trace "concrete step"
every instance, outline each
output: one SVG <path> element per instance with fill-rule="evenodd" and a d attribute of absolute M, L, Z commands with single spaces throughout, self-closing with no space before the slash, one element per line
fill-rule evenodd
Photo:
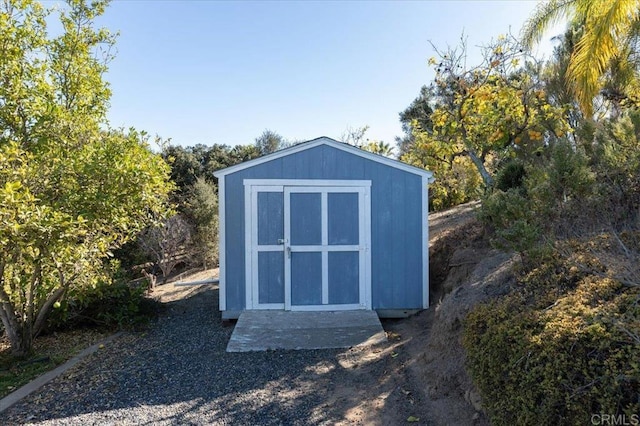
<path fill-rule="evenodd" d="M 344 348 L 363 345 L 373 345 L 386 341 L 386 335 L 375 311 L 360 310 L 354 311 L 338 311 L 304 312 L 256 310 L 243 312 L 240 316 L 235 327 L 227 347 L 227 352 L 239 352 L 290 349 L 296 350 L 313 349 Z"/>

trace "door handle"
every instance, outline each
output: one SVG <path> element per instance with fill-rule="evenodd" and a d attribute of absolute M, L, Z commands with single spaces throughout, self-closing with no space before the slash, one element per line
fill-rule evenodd
<path fill-rule="evenodd" d="M 282 245 L 283 245 L 288 241 L 285 239 L 278 239 L 277 242 L 277 244 Z"/>
<path fill-rule="evenodd" d="M 290 259 L 291 257 L 291 248 L 292 247 L 288 246 L 286 247 L 287 257 L 288 258 Z"/>

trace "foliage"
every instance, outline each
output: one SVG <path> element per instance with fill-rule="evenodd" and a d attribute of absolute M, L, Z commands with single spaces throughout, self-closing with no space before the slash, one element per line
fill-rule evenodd
<path fill-rule="evenodd" d="M 558 250 L 538 267 L 522 277 L 520 289 L 504 298 L 475 309 L 466 319 L 463 343 L 467 351 L 469 369 L 483 396 L 483 403 L 493 424 L 586 424 L 594 413 L 626 414 L 628 418 L 639 411 L 640 371 L 637 356 L 640 350 L 640 287 L 624 287 L 616 280 L 581 271 L 575 267 L 567 267 L 571 262 Z M 573 250 L 584 257 L 584 248 L 578 244 Z"/>
<path fill-rule="evenodd" d="M 257 138 L 255 140 L 255 145 L 261 155 L 269 154 L 284 148 L 288 146 L 287 142 L 282 136 L 275 132 L 267 129 Z"/>
<path fill-rule="evenodd" d="M 511 160 L 501 167 L 498 170 L 496 177 L 496 189 L 506 192 L 510 189 L 515 188 L 521 188 L 523 185 L 526 172 L 524 165 L 521 161 L 515 160 Z"/>
<path fill-rule="evenodd" d="M 192 238 L 193 246 L 198 250 L 194 253 L 197 259 L 198 263 L 204 265 L 205 269 L 218 264 L 218 202 L 215 185 L 209 183 L 206 179 L 199 177 L 189 189 L 183 209 L 193 227 L 193 234 Z"/>
<path fill-rule="evenodd" d="M 206 267 L 214 267 L 218 261 L 218 227 L 217 220 L 218 208 L 216 178 L 212 175 L 217 170 L 259 157 L 261 153 L 256 145 L 239 145 L 232 147 L 225 145 L 215 144 L 210 146 L 198 145 L 187 147 L 168 145 L 163 146 L 162 156 L 171 166 L 171 178 L 176 184 L 177 190 L 173 195 L 173 200 L 180 215 L 188 224 L 191 230 L 191 249 L 188 260 L 191 265 L 202 265 Z M 122 253 L 122 261 L 126 264 L 136 253 Z M 150 260 L 157 262 L 157 258 L 153 256 Z M 144 263 L 139 260 L 137 264 Z"/>
<path fill-rule="evenodd" d="M 171 145 L 163 146 L 162 156 L 171 166 L 171 179 L 176 185 L 178 190 L 177 195 L 182 195 L 201 177 L 215 183 L 213 173 L 217 170 L 256 158 L 261 155 L 259 149 L 254 145 L 239 145 L 232 147 L 226 145 L 214 144 L 210 146 L 199 144 L 194 146 L 186 147 Z M 176 202 L 183 201 L 178 198 Z"/>
<path fill-rule="evenodd" d="M 467 157 L 479 173 L 486 188 L 491 188 L 494 183 L 494 163 L 518 156 L 531 156 L 546 144 L 569 131 L 562 108 L 551 105 L 547 100 L 540 74 L 540 67 L 524 54 L 514 38 L 502 37 L 483 49 L 484 62 L 473 68 L 466 69 L 466 46 L 463 40 L 460 48 L 438 53 L 439 59 L 433 58 L 429 62 L 436 68 L 436 79 L 430 87 L 429 98 L 433 104 L 433 111 L 430 116 L 430 129 L 422 129 L 418 120 L 414 124 L 414 144 L 401 158 L 416 164 L 421 161 L 430 167 L 438 179 L 453 169 L 453 164 L 466 165 L 467 161 L 458 161 L 456 157 Z M 478 189 L 471 184 L 471 192 L 462 199 L 475 195 Z M 448 184 L 447 193 L 453 189 Z M 423 93 L 422 98 L 428 97 Z"/>
<path fill-rule="evenodd" d="M 83 327 L 105 327 L 109 329 L 125 329 L 138 327 L 147 324 L 155 315 L 158 309 L 157 302 L 144 296 L 148 288 L 135 282 L 130 284 L 120 280 L 114 280 L 106 277 L 93 287 L 80 291 L 70 292 L 58 308 L 54 309 L 47 322 L 46 332 L 65 330 Z"/>
<path fill-rule="evenodd" d="M 398 146 L 401 156 L 409 151 L 415 141 L 414 134 L 417 131 L 428 131 L 432 130 L 431 114 L 434 112 L 431 103 L 431 89 L 427 86 L 422 86 L 419 96 L 414 99 L 406 109 L 399 113 L 399 117 L 404 135 L 401 137 L 396 137 L 396 143 Z"/>
<path fill-rule="evenodd" d="M 130 130 L 109 130 L 104 123 L 109 94 L 107 83 L 102 80 L 106 67 L 102 53 L 108 55 L 114 39 L 108 31 L 93 29 L 93 20 L 105 10 L 106 2 L 94 2 L 91 6 L 79 0 L 70 2 L 68 10 L 61 12 L 62 34 L 54 39 L 47 38 L 46 25 L 47 12 L 39 4 L 28 1 L 11 1 L 0 4 L 0 73 L 3 77 L 0 94 L 0 315 L 15 355 L 29 353 L 33 339 L 43 328 L 48 314 L 68 293 L 97 284 L 104 267 L 102 260 L 118 247 L 130 239 L 156 215 L 163 211 L 167 194 L 171 188 L 168 182 L 168 170 L 162 159 L 148 149 L 146 134 Z"/>
<path fill-rule="evenodd" d="M 493 424 L 585 424 L 594 412 L 630 416 L 640 411 L 640 364 L 636 361 L 640 343 L 640 226 L 640 117 L 634 110 L 613 119 L 596 123 L 593 140 L 577 145 L 568 140 L 551 145 L 525 163 L 522 186 L 496 190 L 485 198 L 480 216 L 494 231 L 494 241 L 502 247 L 519 251 L 525 261 L 518 289 L 505 297 L 476 308 L 467 318 L 464 341 L 468 356 L 468 367 L 484 399 L 484 403 Z"/>
<path fill-rule="evenodd" d="M 552 239 L 558 236 L 571 234 L 575 226 L 583 223 L 577 220 L 592 207 L 597 209 L 597 195 L 594 184 L 595 177 L 588 164 L 588 159 L 580 150 L 575 150 L 568 141 L 563 141 L 545 149 L 539 158 L 527 164 L 510 162 L 505 164 L 498 174 L 499 184 L 495 190 L 484 197 L 480 217 L 483 222 L 495 231 L 493 241 L 499 248 L 518 251 L 525 259 L 544 239 Z"/>
<path fill-rule="evenodd" d="M 429 136 L 421 132 L 416 134 L 414 145 L 409 151 L 401 156 L 401 160 L 409 164 L 432 171 L 437 177 L 435 181 L 429 185 L 429 211 L 438 211 L 476 199 L 481 195 L 482 180 L 477 170 L 469 158 L 465 156 L 448 156 L 442 153 L 443 146 L 423 140 Z"/>
<path fill-rule="evenodd" d="M 387 157 L 391 157 L 393 154 L 393 147 L 389 144 L 382 141 L 369 141 L 361 147 L 363 150 Z"/>
<path fill-rule="evenodd" d="M 631 97 L 636 98 L 635 91 L 637 79 L 636 65 L 633 61 L 638 35 L 640 12 L 640 2 L 636 0 L 550 0 L 540 4 L 523 29 L 524 43 L 530 47 L 539 41 L 546 29 L 562 17 L 569 17 L 573 25 L 583 28 L 580 38 L 576 41 L 567 70 L 566 82 L 578 99 L 581 107 L 586 116 L 590 116 L 593 110 L 593 100 L 604 87 L 606 81 L 618 80 L 619 85 L 628 94 L 618 93 L 617 96 L 629 96 L 629 88 L 632 93 Z"/>

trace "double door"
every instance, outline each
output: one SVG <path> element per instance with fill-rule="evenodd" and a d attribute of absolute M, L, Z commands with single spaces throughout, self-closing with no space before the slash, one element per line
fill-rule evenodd
<path fill-rule="evenodd" d="M 325 310 L 370 309 L 370 182 L 333 182 L 322 184 L 245 184 L 248 217 L 247 250 L 247 307 L 254 309 Z"/>

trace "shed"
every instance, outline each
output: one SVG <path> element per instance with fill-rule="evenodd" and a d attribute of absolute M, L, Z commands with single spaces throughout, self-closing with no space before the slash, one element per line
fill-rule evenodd
<path fill-rule="evenodd" d="M 345 310 L 376 310 L 380 317 L 399 317 L 429 307 L 428 240 L 428 185 L 432 180 L 432 173 L 325 137 L 321 137 L 262 157 L 217 171 L 219 190 L 220 309 L 223 319 L 235 319 L 245 310 L 330 311 Z"/>

